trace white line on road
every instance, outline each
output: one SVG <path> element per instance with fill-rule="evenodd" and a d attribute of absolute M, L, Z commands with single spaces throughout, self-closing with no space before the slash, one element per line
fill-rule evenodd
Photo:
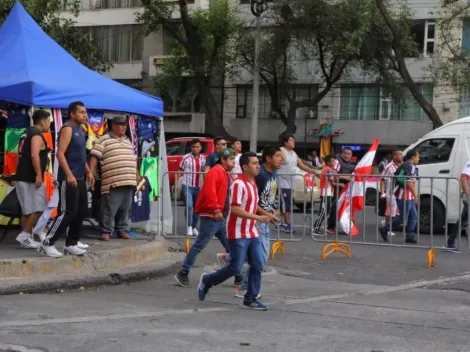
<path fill-rule="evenodd" d="M 0 322 L 0 328 L 11 327 L 38 326 L 56 324 L 63 324 L 78 323 L 102 321 L 128 319 L 149 318 L 166 316 L 202 313 L 225 312 L 235 310 L 228 308 L 203 308 L 201 309 L 166 310 L 164 311 L 144 312 L 140 312 L 125 314 L 119 314 L 104 316 L 87 316 L 81 317 L 61 318 L 43 319 L 39 320 L 19 321 Z"/>
<path fill-rule="evenodd" d="M 315 302 L 332 300 L 346 298 L 356 296 L 360 296 L 377 295 L 394 292 L 403 291 L 417 288 L 421 288 L 439 284 L 446 284 L 470 279 L 470 273 L 464 273 L 464 274 L 453 277 L 437 279 L 433 280 L 426 280 L 414 282 L 409 283 L 395 286 L 380 286 L 374 289 L 369 290 L 365 291 L 360 291 L 353 293 L 330 295 L 321 296 L 286 300 L 284 304 L 289 305 L 307 303 L 311 303 Z"/>

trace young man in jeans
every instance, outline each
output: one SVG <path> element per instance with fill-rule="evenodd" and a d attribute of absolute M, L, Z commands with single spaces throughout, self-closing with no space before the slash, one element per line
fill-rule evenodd
<path fill-rule="evenodd" d="M 267 310 L 267 306 L 261 303 L 258 299 L 264 262 L 263 248 L 256 224 L 256 220 L 262 223 L 275 222 L 277 218 L 258 206 L 258 193 L 255 178 L 260 172 L 259 162 L 255 153 L 244 153 L 240 158 L 240 166 L 243 172 L 233 183 L 230 189 L 230 212 L 227 224 L 227 232 L 231 258 L 230 264 L 212 274 L 202 273 L 198 289 L 198 298 L 203 301 L 211 287 L 222 283 L 228 279 L 242 272 L 243 264 L 247 258 L 250 266 L 247 291 L 244 297 L 243 306 L 256 310 Z"/>
<path fill-rule="evenodd" d="M 262 156 L 263 165 L 261 165 L 259 174 L 255 178 L 256 183 L 258 190 L 258 195 L 259 199 L 258 204 L 263 210 L 270 214 L 275 214 L 275 203 L 277 191 L 277 171 L 281 166 L 283 158 L 280 148 L 272 146 L 266 146 L 263 151 Z M 270 250 L 270 232 L 268 224 L 264 223 L 260 223 L 258 226 L 258 230 L 262 245 L 263 253 L 264 263 L 268 262 Z M 235 297 L 244 298 L 248 287 L 248 282 L 249 280 L 248 273 L 244 273 L 242 282 L 239 288 L 235 292 Z M 257 298 L 261 297 L 260 293 Z"/>
<path fill-rule="evenodd" d="M 190 287 L 188 274 L 195 261 L 197 256 L 207 245 L 214 236 L 218 238 L 224 248 L 229 251 L 226 232 L 225 219 L 228 213 L 228 192 L 231 178 L 229 174 L 234 167 L 235 153 L 232 149 L 225 149 L 220 152 L 218 157 L 219 163 L 210 169 L 206 176 L 196 203 L 195 211 L 200 217 L 200 231 L 197 238 L 186 257 L 181 269 L 175 276 L 177 283 L 183 287 Z"/>
<path fill-rule="evenodd" d="M 191 152 L 183 156 L 179 166 L 180 170 L 184 172 L 182 182 L 181 196 L 185 206 L 185 213 L 187 224 L 187 236 L 196 236 L 199 234 L 197 227 L 199 217 L 194 210 L 194 206 L 197 200 L 203 180 L 203 172 L 206 160 L 202 154 L 201 156 L 202 145 L 200 139 L 193 139 L 191 143 Z"/>

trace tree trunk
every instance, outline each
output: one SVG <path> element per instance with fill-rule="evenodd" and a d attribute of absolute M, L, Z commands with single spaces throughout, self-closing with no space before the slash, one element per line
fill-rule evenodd
<path fill-rule="evenodd" d="M 385 6 L 383 0 L 376 0 L 377 6 L 388 27 L 392 30 L 393 38 L 392 47 L 395 53 L 395 58 L 397 62 L 398 71 L 408 89 L 421 107 L 425 112 L 433 123 L 434 128 L 444 125 L 443 124 L 436 110 L 426 99 L 423 95 L 419 86 L 415 83 L 408 70 L 405 60 L 405 54 L 401 42 L 401 35 L 398 27 Z"/>
<path fill-rule="evenodd" d="M 223 118 L 211 90 L 209 86 L 205 86 L 202 82 L 196 82 L 200 93 L 200 98 L 202 103 L 204 107 L 205 115 L 205 132 L 214 136 L 221 136 L 230 140 L 234 137 L 228 132 L 223 124 Z"/>

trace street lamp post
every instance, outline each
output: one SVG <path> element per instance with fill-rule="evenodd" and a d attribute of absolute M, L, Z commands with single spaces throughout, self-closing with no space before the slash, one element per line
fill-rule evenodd
<path fill-rule="evenodd" d="M 255 48 L 254 64 L 253 79 L 253 93 L 252 116 L 251 134 L 250 143 L 250 151 L 257 152 L 258 125 L 259 113 L 259 104 L 260 66 L 259 58 L 260 54 L 261 28 L 261 16 L 267 9 L 267 5 L 266 0 L 251 0 L 251 12 L 256 18 Z"/>

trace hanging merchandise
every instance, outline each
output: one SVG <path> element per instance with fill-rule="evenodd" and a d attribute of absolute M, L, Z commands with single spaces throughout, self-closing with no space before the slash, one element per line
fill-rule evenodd
<path fill-rule="evenodd" d="M 88 111 L 88 122 L 85 129 L 88 136 L 86 146 L 87 149 L 90 150 L 93 148 L 94 143 L 98 141 L 99 137 L 107 133 L 108 129 L 107 123 L 107 119 L 104 113 L 99 111 Z"/>
<path fill-rule="evenodd" d="M 22 135 L 25 133 L 26 129 L 24 128 L 19 129 L 13 128 L 7 128 L 5 132 L 5 141 L 4 172 L 5 175 L 12 175 L 16 173 L 17 164 L 18 160 L 18 150 Z"/>
<path fill-rule="evenodd" d="M 146 181 L 144 187 L 142 187 L 135 192 L 133 200 L 131 214 L 131 218 L 133 223 L 147 221 L 150 219 L 150 196 L 152 189 L 149 180 L 145 178 Z"/>
<path fill-rule="evenodd" d="M 136 121 L 137 117 L 133 115 L 129 115 L 128 123 L 129 125 L 130 138 L 132 143 L 135 155 L 138 155 L 138 151 L 139 141 L 136 126 Z"/>
<path fill-rule="evenodd" d="M 7 112 L 6 110 L 7 118 L 7 122 L 8 128 L 20 129 L 29 127 L 31 123 L 30 122 L 29 107 L 17 104 L 10 103 L 7 107 Z"/>
<path fill-rule="evenodd" d="M 138 128 L 138 132 L 140 141 L 149 140 L 154 140 L 154 139 L 157 135 L 158 130 L 157 129 L 157 125 L 155 120 L 151 119 L 144 118 L 140 118 L 138 119 L 137 120 Z"/>
<path fill-rule="evenodd" d="M 158 192 L 159 173 L 158 172 L 158 158 L 154 157 L 147 157 L 142 160 L 140 168 L 140 172 L 141 176 L 145 177 L 148 179 L 151 189 L 149 193 L 149 200 L 152 201 L 159 195 Z"/>
<path fill-rule="evenodd" d="M 0 203 L 2 202 L 10 191 L 12 191 L 13 187 L 9 185 L 9 183 L 2 179 L 0 179 Z M 0 225 L 7 226 L 10 220 L 10 218 L 9 217 L 2 215 L 0 215 Z M 13 222 L 13 225 L 18 225 L 19 223 L 19 219 L 15 219 Z"/>

